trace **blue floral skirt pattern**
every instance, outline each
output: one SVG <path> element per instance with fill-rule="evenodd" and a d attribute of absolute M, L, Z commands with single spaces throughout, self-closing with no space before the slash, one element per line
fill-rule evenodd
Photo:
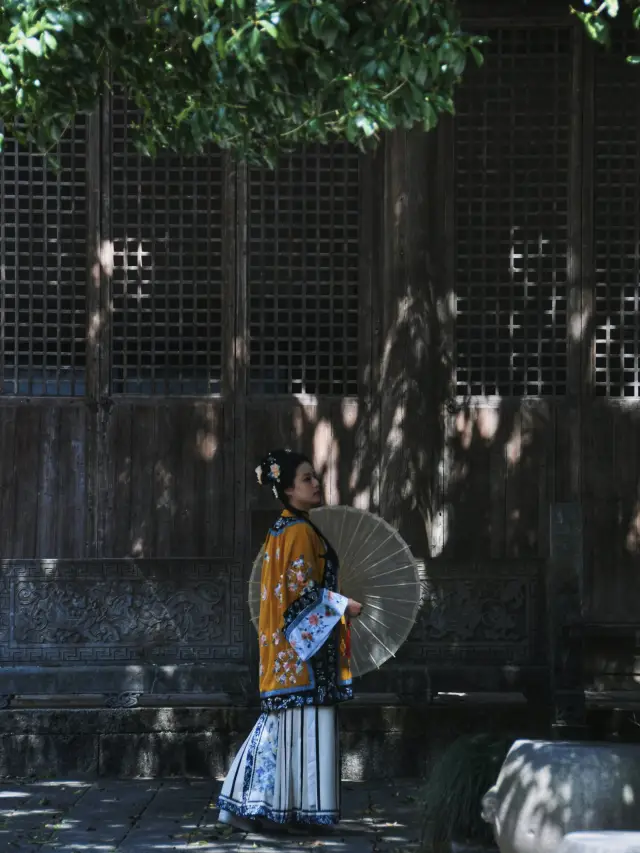
<path fill-rule="evenodd" d="M 336 824 L 340 818 L 340 756 L 337 708 L 329 706 L 305 706 L 262 714 L 238 753 L 226 778 L 219 798 L 220 820 L 229 823 L 233 814 L 244 818 L 263 817 L 278 823 Z"/>

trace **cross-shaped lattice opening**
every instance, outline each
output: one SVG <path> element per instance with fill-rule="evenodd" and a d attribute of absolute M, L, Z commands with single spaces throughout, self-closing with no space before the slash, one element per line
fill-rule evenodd
<path fill-rule="evenodd" d="M 530 27 L 492 30 L 483 68 L 470 70 L 456 99 L 455 138 L 455 251 L 456 329 L 456 386 L 458 395 L 561 395 L 565 394 L 567 309 L 569 108 L 571 61 L 570 35 L 567 29 Z"/>
<path fill-rule="evenodd" d="M 221 154 L 216 150 L 189 158 L 165 154 L 152 159 L 135 152 L 130 127 L 137 115 L 120 96 L 113 101 L 112 166 L 112 219 L 114 251 L 112 338 L 112 380 L 114 394 L 220 394 L 222 367 L 222 184 L 223 178 Z"/>

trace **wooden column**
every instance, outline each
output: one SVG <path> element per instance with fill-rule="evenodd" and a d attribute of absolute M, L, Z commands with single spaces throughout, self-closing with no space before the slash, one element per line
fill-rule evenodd
<path fill-rule="evenodd" d="M 593 333 L 593 268 L 591 226 L 592 218 L 593 54 L 580 25 L 572 33 L 573 57 L 571 111 L 569 242 L 567 373 L 567 394 L 557 419 L 557 448 L 558 470 L 555 501 L 550 507 L 550 548 L 547 583 L 551 688 L 554 699 L 553 728 L 558 738 L 583 737 L 586 731 L 581 624 L 584 616 L 585 591 L 583 485 L 584 441 L 584 413 L 591 387 L 591 344 Z"/>
<path fill-rule="evenodd" d="M 246 166 L 229 154 L 225 154 L 223 160 L 223 239 L 222 243 L 224 278 L 223 329 L 223 366 L 222 389 L 224 412 L 223 445 L 226 495 L 223 540 L 224 553 L 244 557 L 244 550 L 246 526 L 244 457 L 245 453 L 245 417 L 246 373 L 248 353 L 248 332 L 246 324 Z"/>
<path fill-rule="evenodd" d="M 247 495 L 247 467 L 252 460 L 247 460 L 247 405 L 249 354 L 247 254 L 248 202 L 248 188 L 249 170 L 247 164 L 227 155 L 225 159 L 225 219 L 228 227 L 225 251 L 225 285 L 229 307 L 226 313 L 224 334 L 225 370 L 225 462 L 228 505 L 226 531 L 223 539 L 225 551 L 232 553 L 243 569 L 243 586 L 247 589 L 251 568 L 251 521 Z M 244 635 L 244 661 L 237 674 L 237 692 L 247 696 L 255 695 L 258 665 L 256 636 L 253 627 L 245 620 Z"/>
<path fill-rule="evenodd" d="M 385 143 L 385 175 L 383 211 L 382 313 L 380 386 L 381 394 L 381 482 L 380 505 L 382 514 L 400 527 L 417 557 L 427 557 L 430 549 L 431 525 L 437 479 L 436 472 L 442 444 L 440 407 L 438 398 L 441 375 L 439 357 L 441 330 L 437 315 L 434 266 L 432 260 L 433 234 L 430 210 L 436 186 L 435 156 L 436 134 L 414 130 L 390 134 Z"/>
<path fill-rule="evenodd" d="M 113 269 L 113 246 L 111 236 L 110 188 L 111 180 L 111 98 L 106 88 L 101 103 L 89 120 L 87 182 L 88 212 L 87 340 L 86 397 L 88 411 L 87 428 L 87 491 L 88 499 L 86 553 L 88 557 L 101 557 L 104 546 L 105 528 L 109 488 L 108 478 L 107 423 L 109 410 L 111 347 L 110 323 L 111 317 L 111 285 Z"/>

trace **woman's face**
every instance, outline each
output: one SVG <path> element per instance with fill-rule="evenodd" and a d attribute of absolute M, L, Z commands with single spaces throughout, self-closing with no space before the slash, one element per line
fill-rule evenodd
<path fill-rule="evenodd" d="M 322 502 L 322 494 L 320 488 L 320 483 L 310 463 L 304 462 L 297 469 L 293 487 L 285 490 L 290 504 L 295 508 L 304 511 L 320 506 Z"/>

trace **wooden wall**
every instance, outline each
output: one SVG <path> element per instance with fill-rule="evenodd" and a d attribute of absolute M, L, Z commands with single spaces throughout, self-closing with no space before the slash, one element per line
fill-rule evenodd
<path fill-rule="evenodd" d="M 3 399 L 0 409 L 0 551 L 3 557 L 85 557 L 87 549 L 87 526 L 89 510 L 87 499 L 87 411 L 83 403 L 64 405 L 42 405 L 38 404 L 8 405 Z"/>
<path fill-rule="evenodd" d="M 113 367 L 135 296 L 152 300 L 148 315 L 136 314 L 141 341 L 157 312 L 174 310 L 154 292 L 157 259 L 175 257 L 176 275 L 188 283 L 197 247 L 171 249 L 172 231 L 161 232 L 136 212 L 137 195 L 122 177 L 121 119 L 108 102 L 88 123 L 85 185 L 87 204 L 86 389 L 78 398 L 16 394 L 0 396 L 0 555 L 3 559 L 52 558 L 226 558 L 241 564 L 245 580 L 261 538 L 277 507 L 269 495 L 255 488 L 253 467 L 267 448 L 287 444 L 310 452 L 323 478 L 326 500 L 377 510 L 399 526 L 418 557 L 433 569 L 445 591 L 450 566 L 458 602 L 494 586 L 459 630 L 479 637 L 498 610 L 514 631 L 501 634 L 500 664 L 543 665 L 546 640 L 527 645 L 522 632 L 547 630 L 540 606 L 549 580 L 553 506 L 576 505 L 584 522 L 583 561 L 565 580 L 583 613 L 595 621 L 637 621 L 640 474 L 637 363 L 628 384 L 614 387 L 602 330 L 629 288 L 638 288 L 637 259 L 621 279 L 614 257 L 632 251 L 607 224 L 622 185 L 626 214 L 638 227 L 636 173 L 610 153 L 617 127 L 604 108 L 604 80 L 615 86 L 619 117 L 639 113 L 617 83 L 628 71 L 612 71 L 611 59 L 600 59 L 568 16 L 553 11 L 546 19 L 482 19 L 495 41 L 485 71 L 469 72 L 468 95 L 460 101 L 460 115 L 433 134 L 399 132 L 387 138 L 375 155 L 356 157 L 357 195 L 349 196 L 354 155 L 311 152 L 303 165 L 283 165 L 279 178 L 245 169 L 224 156 L 206 162 L 215 171 L 216 203 L 206 196 L 217 256 L 209 263 L 219 349 L 204 347 L 210 391 L 132 393 L 115 389 Z M 330 339 L 325 378 L 300 394 L 291 373 L 285 391 L 263 392 L 273 379 L 270 344 L 282 349 L 278 369 L 295 371 L 299 351 L 313 364 L 312 346 L 322 355 L 324 327 Z M 504 311 L 518 317 L 530 361 L 544 378 L 521 380 L 509 366 L 511 353 L 491 348 L 505 328 Z M 317 284 L 317 328 L 303 334 L 296 326 L 287 345 L 286 323 L 295 327 L 294 284 L 305 274 Z M 536 85 L 549 67 L 542 89 L 564 78 L 554 103 L 528 103 L 531 138 L 517 130 L 517 93 Z M 298 214 L 310 228 L 323 229 L 322 198 L 340 196 L 340 219 L 324 249 L 312 230 L 297 236 Z M 426 610 L 406 663 L 420 670 L 425 651 L 444 641 Z M 159 177 L 137 159 L 134 164 L 155 205 L 164 204 Z M 500 601 L 495 578 L 520 577 L 509 601 Z M 627 311 L 620 322 L 638 352 L 638 320 Z M 519 221 L 523 268 L 517 266 L 509 216 Z M 551 167 L 537 146 L 543 132 L 554 136 Z M 188 329 L 184 305 L 178 325 L 185 359 Z M 522 49 L 524 71 L 510 75 L 510 57 Z M 343 378 L 343 394 L 327 392 L 333 372 Z M 456 637 L 445 639 L 452 666 L 456 661 Z M 522 309 L 518 305 L 537 285 L 539 294 Z M 482 142 L 479 149 L 469 134 L 475 122 Z M 207 191 L 207 180 L 193 178 L 195 190 Z M 613 168 L 623 184 L 602 177 Z M 312 197 L 316 212 L 297 206 Z M 546 299 L 559 308 L 551 321 Z M 545 192 L 554 196 L 551 212 L 545 206 Z M 126 248 L 134 227 L 137 248 Z M 463 369 L 475 378 L 466 390 Z M 172 163 L 177 175 L 190 164 Z M 132 206 L 128 220 L 119 208 Z"/>

